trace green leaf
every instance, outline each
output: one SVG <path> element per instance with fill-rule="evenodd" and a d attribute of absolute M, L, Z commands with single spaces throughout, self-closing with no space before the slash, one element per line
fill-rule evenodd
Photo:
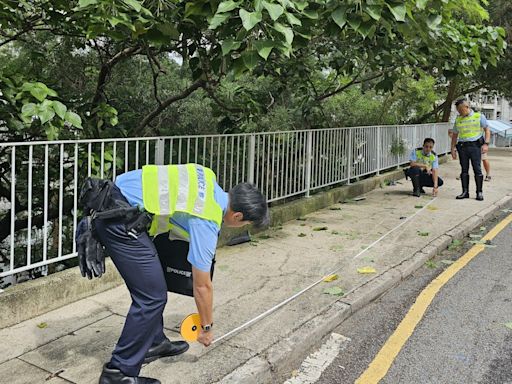
<path fill-rule="evenodd" d="M 140 4 L 137 0 L 123 0 L 123 2 L 129 6 L 129 7 L 133 9 L 137 12 L 140 12 L 142 8 L 141 2 Z"/>
<path fill-rule="evenodd" d="M 442 21 L 442 16 L 440 15 L 429 15 L 427 19 L 427 24 L 430 29 L 435 29 Z"/>
<path fill-rule="evenodd" d="M 41 122 L 41 124 L 44 124 L 52 119 L 55 115 L 55 113 L 53 109 L 48 108 L 43 110 L 38 113 L 39 118 Z"/>
<path fill-rule="evenodd" d="M 98 0 L 79 0 L 79 7 L 86 7 L 93 4 L 97 4 L 98 2 Z"/>
<path fill-rule="evenodd" d="M 49 325 L 45 322 L 40 322 L 42 323 L 37 324 L 37 327 L 41 329 L 43 329 L 47 327 Z"/>
<path fill-rule="evenodd" d="M 251 51 L 245 51 L 241 54 L 245 67 L 249 70 L 253 70 L 257 65 L 259 60 L 257 51 L 253 50 L 249 50 Z"/>
<path fill-rule="evenodd" d="M 416 7 L 421 10 L 423 10 L 425 9 L 428 2 L 428 0 L 416 0 Z"/>
<path fill-rule="evenodd" d="M 45 133 L 46 135 L 48 140 L 54 140 L 58 139 L 59 131 L 59 129 L 50 123 L 45 129 Z"/>
<path fill-rule="evenodd" d="M 302 14 L 311 19 L 318 19 L 319 16 L 317 11 L 313 10 L 308 10 L 304 9 L 302 12 Z"/>
<path fill-rule="evenodd" d="M 281 5 L 268 3 L 267 1 L 263 1 L 263 7 L 266 9 L 270 16 L 273 21 L 275 21 L 284 13 L 284 9 Z"/>
<path fill-rule="evenodd" d="M 220 13 L 229 12 L 233 10 L 238 7 L 238 3 L 235 2 L 231 0 L 227 0 L 220 3 L 217 9 L 217 13 Z"/>
<path fill-rule="evenodd" d="M 326 226 L 323 226 L 319 227 L 315 227 L 311 230 L 316 231 L 323 231 L 328 230 L 328 227 Z"/>
<path fill-rule="evenodd" d="M 365 12 L 376 21 L 380 20 L 381 18 L 382 7 L 380 6 L 367 5 L 369 6 L 365 7 Z"/>
<path fill-rule="evenodd" d="M 31 117 L 37 114 L 37 109 L 36 104 L 32 103 L 28 103 L 28 104 L 23 105 L 22 109 L 22 113 L 24 116 Z"/>
<path fill-rule="evenodd" d="M 418 236 L 422 236 L 424 237 L 429 236 L 429 232 L 418 231 L 418 233 L 417 231 Z"/>
<path fill-rule="evenodd" d="M 300 233 L 296 236 L 301 237 L 306 237 L 306 234 L 304 233 Z"/>
<path fill-rule="evenodd" d="M 65 115 L 67 110 L 67 108 L 64 104 L 59 101 L 55 100 L 51 101 L 54 112 L 62 119 L 65 119 Z"/>
<path fill-rule="evenodd" d="M 78 128 L 82 128 L 82 123 L 81 119 L 79 115 L 73 112 L 69 111 L 67 111 L 65 117 L 65 121 Z"/>
<path fill-rule="evenodd" d="M 282 24 L 276 22 L 275 24 L 274 22 L 274 29 L 279 32 L 283 34 L 285 36 L 286 42 L 290 45 L 292 44 L 294 36 L 293 32 L 291 28 L 287 27 Z"/>
<path fill-rule="evenodd" d="M 396 4 L 390 5 L 392 4 L 387 4 L 389 8 L 395 19 L 396 20 L 401 22 L 405 21 L 406 11 L 406 6 L 403 4 Z"/>
<path fill-rule="evenodd" d="M 328 294 L 336 296 L 343 296 L 344 294 L 343 288 L 335 286 L 333 287 L 329 287 L 324 289 L 323 292 L 324 294 Z"/>
<path fill-rule="evenodd" d="M 301 20 L 299 19 L 291 13 L 286 13 L 286 16 L 288 21 L 290 25 L 297 25 L 301 26 L 302 24 Z"/>
<path fill-rule="evenodd" d="M 256 41 L 254 44 L 257 50 L 259 55 L 265 60 L 267 60 L 267 59 L 275 45 L 274 46 L 274 42 L 270 41 Z"/>
<path fill-rule="evenodd" d="M 35 86 L 30 90 L 30 94 L 37 99 L 37 100 L 42 101 L 45 99 L 48 94 L 46 90 L 41 87 L 37 86 Z"/>
<path fill-rule="evenodd" d="M 504 323 L 504 326 L 510 329 L 512 329 L 512 322 L 506 322 L 508 323 Z"/>
<path fill-rule="evenodd" d="M 115 116 L 111 118 L 110 117 L 109 123 L 110 121 L 110 125 L 115 126 L 118 124 L 118 118 L 119 117 Z"/>
<path fill-rule="evenodd" d="M 230 52 L 237 49 L 241 46 L 241 42 L 233 40 L 234 39 L 229 39 L 225 40 L 221 43 L 222 53 L 224 56 L 228 54 Z"/>
<path fill-rule="evenodd" d="M 209 22 L 209 26 L 208 29 L 213 30 L 220 26 L 224 21 L 230 17 L 230 14 L 228 13 L 218 13 L 214 15 Z"/>
<path fill-rule="evenodd" d="M 262 20 L 262 13 L 260 12 L 249 12 L 243 9 L 240 9 L 239 14 L 240 18 L 241 18 L 244 29 L 248 30 L 249 31 L 257 24 Z"/>
<path fill-rule="evenodd" d="M 347 21 L 347 12 L 346 14 L 347 9 L 346 7 L 340 6 L 331 14 L 331 17 L 334 21 L 340 28 L 344 27 Z"/>
<path fill-rule="evenodd" d="M 375 27 L 375 25 L 370 21 L 366 22 L 363 22 L 358 29 L 358 32 L 365 38 L 372 33 L 374 33 L 372 31 Z"/>

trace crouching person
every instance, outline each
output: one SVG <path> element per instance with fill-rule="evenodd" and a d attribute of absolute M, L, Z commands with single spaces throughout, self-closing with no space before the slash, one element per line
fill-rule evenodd
<path fill-rule="evenodd" d="M 438 156 L 433 150 L 435 142 L 433 138 L 425 138 L 422 147 L 414 149 L 411 153 L 410 158 L 410 167 L 405 171 L 405 175 L 411 178 L 413 189 L 413 196 L 419 197 L 420 195 L 425 193 L 423 187 L 428 187 L 433 188 L 432 196 L 437 196 L 438 188 L 443 185 L 443 181 L 439 176 L 439 167 Z"/>

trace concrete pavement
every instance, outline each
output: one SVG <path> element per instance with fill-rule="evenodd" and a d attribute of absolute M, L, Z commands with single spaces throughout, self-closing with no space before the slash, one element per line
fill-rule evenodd
<path fill-rule="evenodd" d="M 412 272 L 434 253 L 482 222 L 486 216 L 509 203 L 512 158 L 509 152 L 499 152 L 491 155 L 493 181 L 484 185 L 485 202 L 478 202 L 473 199 L 455 201 L 453 197 L 460 192 L 460 184 L 455 178 L 459 171 L 458 162 L 451 161 L 442 166 L 441 175 L 446 179 L 438 198 L 412 220 L 356 260 L 354 255 L 416 212 L 431 199 L 428 195 L 418 199 L 408 195 L 411 185 L 403 180 L 395 186 L 384 186 L 365 195 L 366 199 L 336 205 L 282 225 L 257 236 L 254 242 L 219 249 L 214 280 L 215 290 L 214 333 L 219 336 L 265 311 L 317 280 L 335 267 L 341 266 L 340 279 L 330 283 L 322 283 L 264 319 L 227 340 L 207 349 L 195 344 L 182 356 L 160 360 L 143 367 L 142 374 L 158 378 L 164 383 L 257 382 L 279 382 L 325 335 L 353 312 Z M 4 347 L 0 352 L 0 377 L 11 377 L 10 383 L 64 382 L 81 383 L 97 383 L 102 364 L 107 360 L 120 332 L 130 301 L 128 293 L 124 287 L 118 287 L 0 331 Z M 164 317 L 167 334 L 172 339 L 179 339 L 177 329 L 183 317 L 195 311 L 193 299 L 170 294 Z M 346 292 L 354 291 L 344 298 L 323 293 L 324 288 L 338 286 Z M 372 266 L 378 273 L 367 275 L 358 273 L 357 268 Z M 474 198 L 474 185 L 472 181 L 471 194 Z"/>

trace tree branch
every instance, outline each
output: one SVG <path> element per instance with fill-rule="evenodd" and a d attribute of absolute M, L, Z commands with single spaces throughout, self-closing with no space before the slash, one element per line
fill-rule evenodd
<path fill-rule="evenodd" d="M 187 97 L 199 88 L 203 87 L 205 80 L 198 80 L 191 85 L 181 93 L 170 97 L 165 100 L 151 112 L 143 118 L 141 122 L 138 127 L 139 130 L 143 130 L 148 124 L 168 107 L 168 106 L 177 101 L 183 99 Z"/>
<path fill-rule="evenodd" d="M 369 81 L 373 80 L 383 75 L 385 73 L 383 72 L 379 72 L 377 73 L 369 76 L 363 79 L 358 79 L 358 75 L 352 79 L 349 83 L 332 91 L 319 96 L 316 99 L 316 101 L 321 101 L 325 99 L 335 95 L 342 92 L 348 88 L 356 84 L 360 84 Z"/>
<path fill-rule="evenodd" d="M 242 110 L 244 109 L 231 107 L 227 105 L 215 95 L 214 90 L 210 88 L 206 82 L 202 87 L 207 93 L 212 100 L 223 109 L 229 112 L 236 113 L 240 113 L 244 111 Z"/>

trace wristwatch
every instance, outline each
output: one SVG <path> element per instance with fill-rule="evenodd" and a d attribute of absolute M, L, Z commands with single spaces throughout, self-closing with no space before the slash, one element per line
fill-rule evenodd
<path fill-rule="evenodd" d="M 486 141 L 485 143 L 484 141 L 484 144 L 489 145 L 490 143 Z"/>
<path fill-rule="evenodd" d="M 201 327 L 204 332 L 208 332 L 212 329 L 213 323 L 205 325 L 201 325 Z"/>

